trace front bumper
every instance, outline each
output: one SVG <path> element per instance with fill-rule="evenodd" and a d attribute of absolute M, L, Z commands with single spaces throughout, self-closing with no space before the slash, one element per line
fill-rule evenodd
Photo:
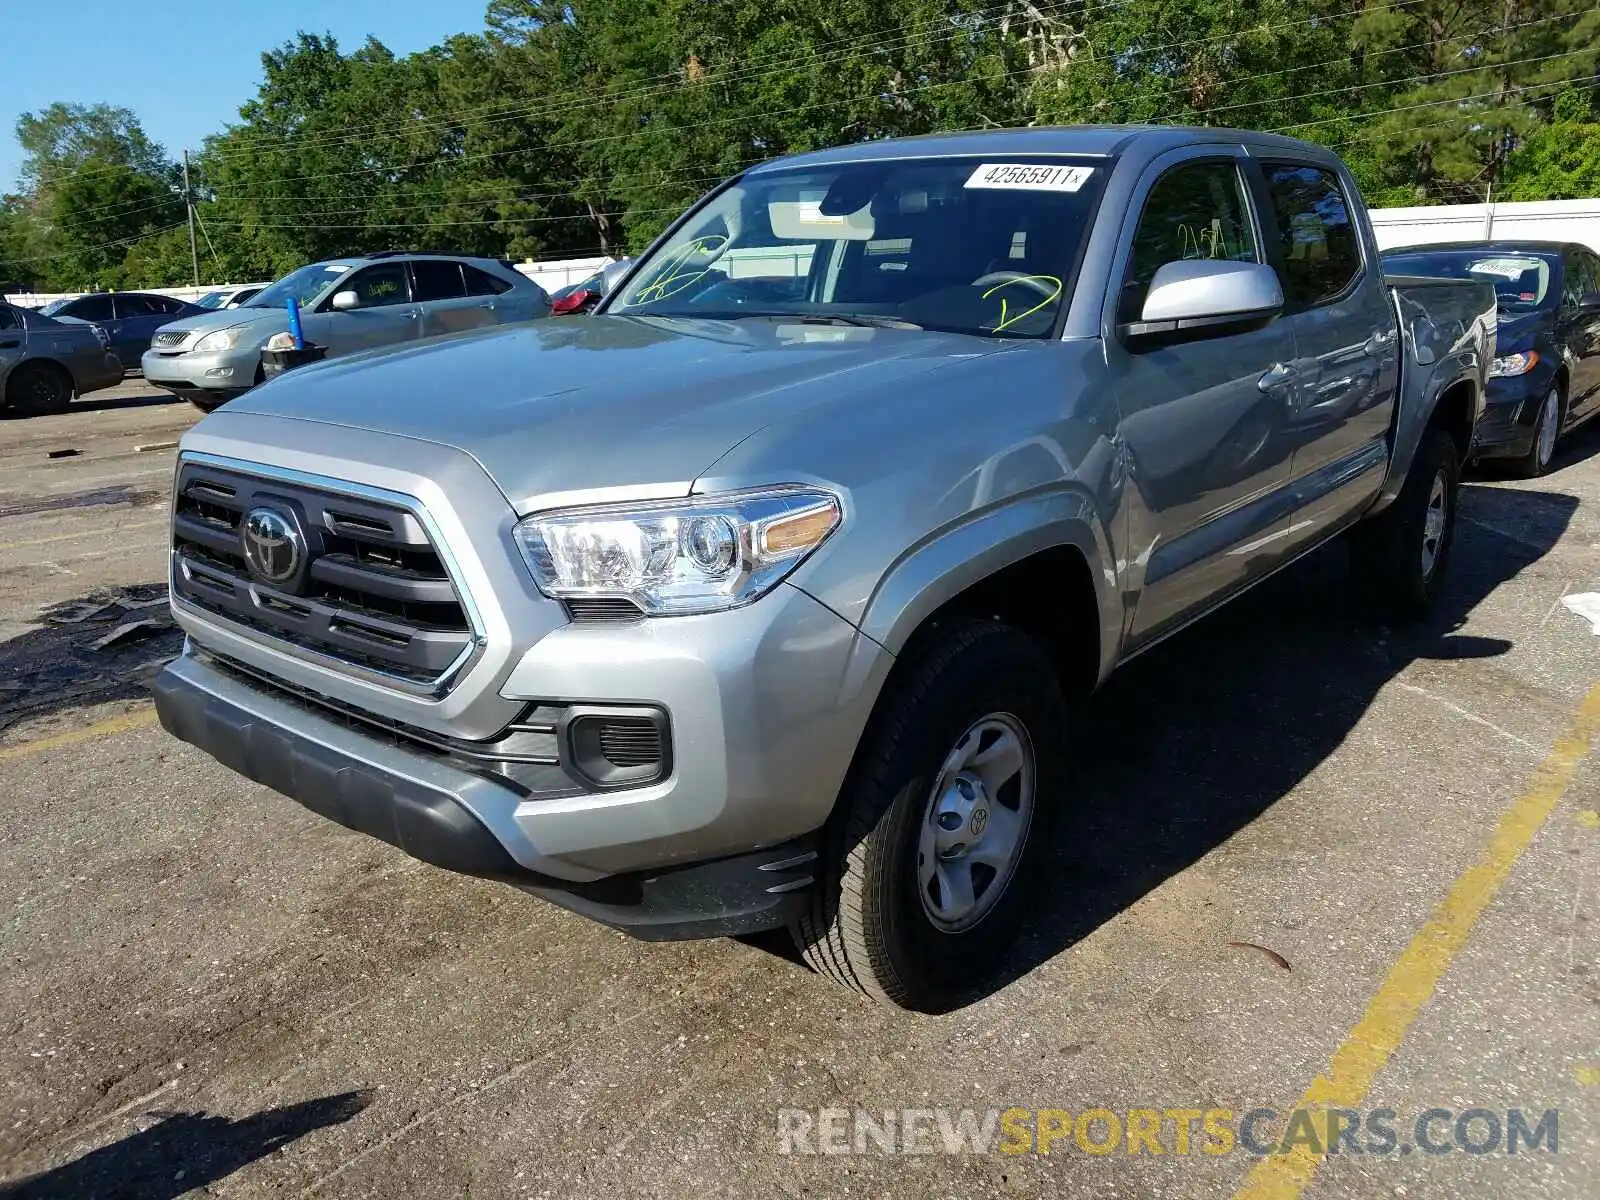
<path fill-rule="evenodd" d="M 1534 427 L 1541 402 L 1549 387 L 1549 375 L 1540 369 L 1522 376 L 1495 378 L 1488 382 L 1485 398 L 1485 409 L 1474 432 L 1472 456 L 1476 458 L 1522 457 L 1530 452 L 1534 435 Z"/>
<path fill-rule="evenodd" d="M 146 381 L 185 398 L 208 396 L 231 398 L 241 395 L 255 385 L 260 362 L 260 349 L 255 347 L 243 347 L 228 351 L 200 353 L 190 352 L 172 353 L 150 349 L 141 356 L 140 365 Z"/>
<path fill-rule="evenodd" d="M 211 665 L 190 651 L 162 672 L 153 684 L 156 708 L 163 727 L 238 772 L 280 792 L 330 820 L 389 843 L 423 861 L 456 872 L 503 881 L 596 920 L 650 940 L 732 935 L 779 927 L 799 916 L 814 885 L 815 841 L 806 835 L 756 851 L 661 869 L 621 873 L 583 882 L 553 876 L 518 862 L 477 815 L 488 809 L 518 807 L 521 797 L 503 784 L 440 762 L 402 744 L 362 734 Z"/>

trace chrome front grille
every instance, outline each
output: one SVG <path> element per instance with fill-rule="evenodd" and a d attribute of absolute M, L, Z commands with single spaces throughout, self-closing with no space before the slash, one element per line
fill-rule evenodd
<path fill-rule="evenodd" d="M 355 674 L 369 675 L 409 692 L 443 692 L 480 644 L 463 600 L 418 514 L 404 506 L 289 479 L 254 475 L 200 461 L 184 460 L 176 483 L 172 543 L 174 596 L 269 641 L 283 644 Z M 246 544 L 247 517 L 265 510 L 283 519 L 300 549 L 292 572 L 283 579 L 262 569 L 287 563 L 249 559 Z"/>
<path fill-rule="evenodd" d="M 156 333 L 152 339 L 152 345 L 157 348 L 174 348 L 182 345 L 189 336 L 189 331 L 166 331 Z"/>

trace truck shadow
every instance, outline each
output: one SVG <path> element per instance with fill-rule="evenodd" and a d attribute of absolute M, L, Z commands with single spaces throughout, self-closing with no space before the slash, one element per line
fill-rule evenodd
<path fill-rule="evenodd" d="M 354 1091 L 265 1110 L 237 1121 L 200 1112 L 150 1114 L 159 1117 L 157 1123 L 54 1169 L 0 1185 L 0 1200 L 45 1200 L 49 1198 L 95 1197 L 124 1200 L 168 1200 L 206 1186 L 318 1129 L 344 1123 L 359 1114 L 371 1101 L 370 1093 Z"/>
<path fill-rule="evenodd" d="M 1509 652 L 1512 642 L 1460 633 L 1469 614 L 1496 589 L 1542 557 L 1563 535 L 1579 502 L 1569 495 L 1469 485 L 1465 487 L 1447 589 L 1432 619 L 1412 629 L 1387 629 L 1363 620 L 1342 544 L 1318 552 L 1120 670 L 1085 707 L 1078 730 L 1076 799 L 1053 848 L 1042 902 L 1030 932 L 983 994 L 1004 986 L 1071 946 L 1243 828 L 1302 782 L 1349 735 L 1382 687 L 1418 659 L 1490 658 Z"/>

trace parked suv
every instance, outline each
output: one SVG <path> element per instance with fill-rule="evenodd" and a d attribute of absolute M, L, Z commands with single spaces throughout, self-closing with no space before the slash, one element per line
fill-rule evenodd
<path fill-rule="evenodd" d="M 1474 458 L 1506 460 L 1512 472 L 1527 479 L 1542 475 L 1550 466 L 1558 438 L 1600 413 L 1600 256 L 1585 246 L 1567 243 L 1501 240 L 1492 242 L 1463 242 L 1392 249 L 1384 253 L 1385 269 L 1393 274 L 1478 279 L 1494 285 L 1499 309 L 1496 358 L 1488 387 L 1485 417 L 1477 429 L 1472 452 Z"/>
<path fill-rule="evenodd" d="M 395 346 L 423 338 L 547 316 L 551 305 L 544 290 L 501 260 L 392 252 L 314 263 L 290 273 L 237 308 L 199 314 L 163 326 L 141 361 L 147 380 L 193 402 L 207 413 L 262 382 L 261 351 L 269 337 L 288 328 L 286 304 L 292 297 L 300 307 L 306 340 L 327 347 L 328 358 L 359 351 Z"/>
<path fill-rule="evenodd" d="M 897 1004 L 939 1008 L 990 968 L 1028 921 L 1058 815 L 1097 803 L 1069 783 L 1069 696 L 1337 534 L 1350 533 L 1364 598 L 1393 620 L 1420 616 L 1440 592 L 1450 557 L 1459 476 L 1494 351 L 1495 296 L 1488 284 L 1440 279 L 1390 286 L 1350 172 L 1327 150 L 1270 134 L 1155 127 L 1038 129 L 880 141 L 769 162 L 717 188 L 612 285 L 593 318 L 527 323 L 406 353 L 298 368 L 201 422 L 182 439 L 175 483 L 170 590 L 187 648 L 154 683 L 165 728 L 315 810 L 442 867 L 500 879 L 648 939 L 718 935 L 788 926 L 811 964 L 848 987 Z"/>

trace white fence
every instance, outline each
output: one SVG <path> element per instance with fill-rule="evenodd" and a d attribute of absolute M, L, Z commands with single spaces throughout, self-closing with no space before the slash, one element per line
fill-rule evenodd
<path fill-rule="evenodd" d="M 1413 207 L 1372 210 L 1371 216 L 1380 248 L 1490 239 L 1579 242 L 1600 253 L 1600 199 Z"/>

